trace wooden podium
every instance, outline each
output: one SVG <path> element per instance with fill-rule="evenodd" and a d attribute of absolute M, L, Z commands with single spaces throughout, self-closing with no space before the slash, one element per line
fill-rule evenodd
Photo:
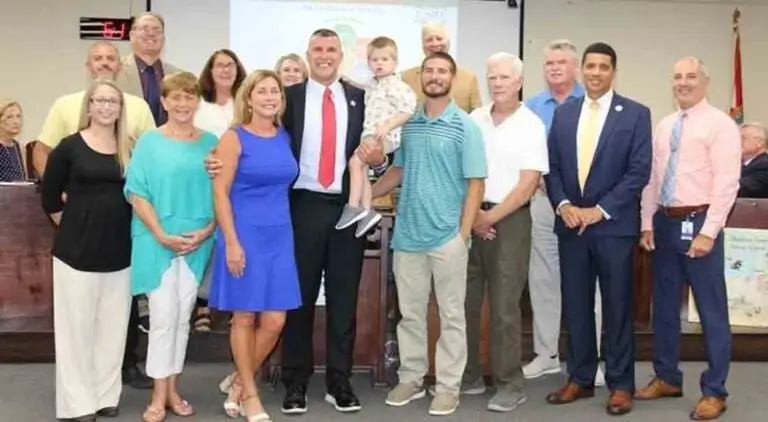
<path fill-rule="evenodd" d="M 0 256 L 0 331 L 51 330 L 52 326 L 53 299 L 52 294 L 52 264 L 50 251 L 52 244 L 54 229 L 49 219 L 42 209 L 36 185 L 0 185 Z"/>

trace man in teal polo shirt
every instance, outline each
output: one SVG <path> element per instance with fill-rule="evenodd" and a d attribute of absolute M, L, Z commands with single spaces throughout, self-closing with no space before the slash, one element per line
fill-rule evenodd
<path fill-rule="evenodd" d="M 402 183 L 392 244 L 394 251 L 393 261 L 401 318 L 397 330 L 400 359 L 399 384 L 387 395 L 386 404 L 394 406 L 402 406 L 425 395 L 423 380 L 429 366 L 427 351 L 427 310 L 433 279 L 441 324 L 435 359 L 436 393 L 429 410 L 431 415 L 450 415 L 458 406 L 461 380 L 467 357 L 465 306 L 467 266 L 470 234 L 484 194 L 484 180 L 487 174 L 485 150 L 481 131 L 466 113 L 457 106 L 449 96 L 452 82 L 456 75 L 456 64 L 449 54 L 440 51 L 425 59 L 421 67 L 421 85 L 426 98 L 424 104 L 403 127 L 401 148 L 395 153 L 393 164 L 373 187 L 374 196 L 383 196 Z"/>

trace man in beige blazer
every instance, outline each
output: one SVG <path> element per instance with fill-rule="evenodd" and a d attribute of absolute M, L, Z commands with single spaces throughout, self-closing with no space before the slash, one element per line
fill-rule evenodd
<path fill-rule="evenodd" d="M 179 69 L 161 59 L 165 41 L 164 31 L 165 27 L 164 19 L 161 15 L 147 12 L 141 15 L 134 21 L 130 34 L 132 53 L 122 59 L 122 70 L 116 80 L 117 84 L 127 93 L 143 98 L 149 105 L 157 126 L 164 124 L 167 119 L 167 115 L 160 102 L 161 92 L 161 81 L 164 76 L 178 71 Z"/>
<path fill-rule="evenodd" d="M 468 113 L 481 106 L 481 98 L 477 76 L 471 71 L 466 69 L 458 68 L 455 78 L 453 82 L 450 94 L 456 104 Z M 431 24 L 427 24 L 422 27 L 422 45 L 425 56 L 440 51 L 448 53 L 449 49 L 450 41 L 447 30 L 442 26 Z M 424 95 L 421 84 L 421 70 L 419 66 L 403 71 L 401 75 L 402 80 L 408 84 L 416 94 L 417 98 L 420 103 L 424 101 Z"/>

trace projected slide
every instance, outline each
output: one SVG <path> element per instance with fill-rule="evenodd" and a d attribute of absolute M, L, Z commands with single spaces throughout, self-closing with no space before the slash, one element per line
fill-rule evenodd
<path fill-rule="evenodd" d="M 313 31 L 319 28 L 334 29 L 340 36 L 345 57 L 340 70 L 342 74 L 359 83 L 367 84 L 372 76 L 366 62 L 366 47 L 374 37 L 383 35 L 391 37 L 397 42 L 399 51 L 399 71 L 419 64 L 423 57 L 421 46 L 421 26 L 426 23 L 435 23 L 443 25 L 448 29 L 451 40 L 451 54 L 456 56 L 458 40 L 458 7 L 427 7 L 372 0 L 368 3 L 357 2 L 341 3 L 305 2 L 282 0 L 230 0 L 230 46 L 240 57 L 248 69 L 273 68 L 278 57 L 288 53 L 296 53 L 304 57 L 309 37 Z"/>

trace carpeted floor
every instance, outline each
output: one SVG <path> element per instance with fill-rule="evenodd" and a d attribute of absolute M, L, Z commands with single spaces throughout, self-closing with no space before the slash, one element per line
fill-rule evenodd
<path fill-rule="evenodd" d="M 686 397 L 656 402 L 636 402 L 634 412 L 621 418 L 607 416 L 603 410 L 607 392 L 602 388 L 594 399 L 557 407 L 546 404 L 544 398 L 549 391 L 558 388 L 563 380 L 559 375 L 527 382 L 528 402 L 513 412 L 504 414 L 492 413 L 485 410 L 485 402 L 489 396 L 462 397 L 461 407 L 454 415 L 446 417 L 432 417 L 427 414 L 429 398 L 420 400 L 401 408 L 388 407 L 383 403 L 386 391 L 371 388 L 369 377 L 362 374 L 354 377 L 353 384 L 363 404 L 362 413 L 343 416 L 323 401 L 322 374 L 315 375 L 310 389 L 309 412 L 302 416 L 285 417 L 279 411 L 283 390 L 262 391 L 262 399 L 276 421 L 334 422 L 349 421 L 384 422 L 431 421 L 580 422 L 614 421 L 669 422 L 687 421 L 689 411 L 698 398 L 698 379 L 704 363 L 684 363 Z M 50 364 L 36 365 L 0 365 L 0 422 L 33 422 L 54 421 L 54 366 Z M 768 422 L 768 363 L 733 363 L 728 387 L 732 397 L 728 401 L 729 409 L 721 420 L 739 422 Z M 227 421 L 221 406 L 224 397 L 217 392 L 216 385 L 229 369 L 227 364 L 189 364 L 182 380 L 182 393 L 199 411 L 190 421 Z M 124 389 L 120 417 L 112 420 L 137 422 L 148 399 L 148 392 Z M 637 365 L 637 385 L 643 385 L 650 379 L 651 365 L 644 362 Z M 169 417 L 168 421 L 181 421 L 176 417 Z"/>

